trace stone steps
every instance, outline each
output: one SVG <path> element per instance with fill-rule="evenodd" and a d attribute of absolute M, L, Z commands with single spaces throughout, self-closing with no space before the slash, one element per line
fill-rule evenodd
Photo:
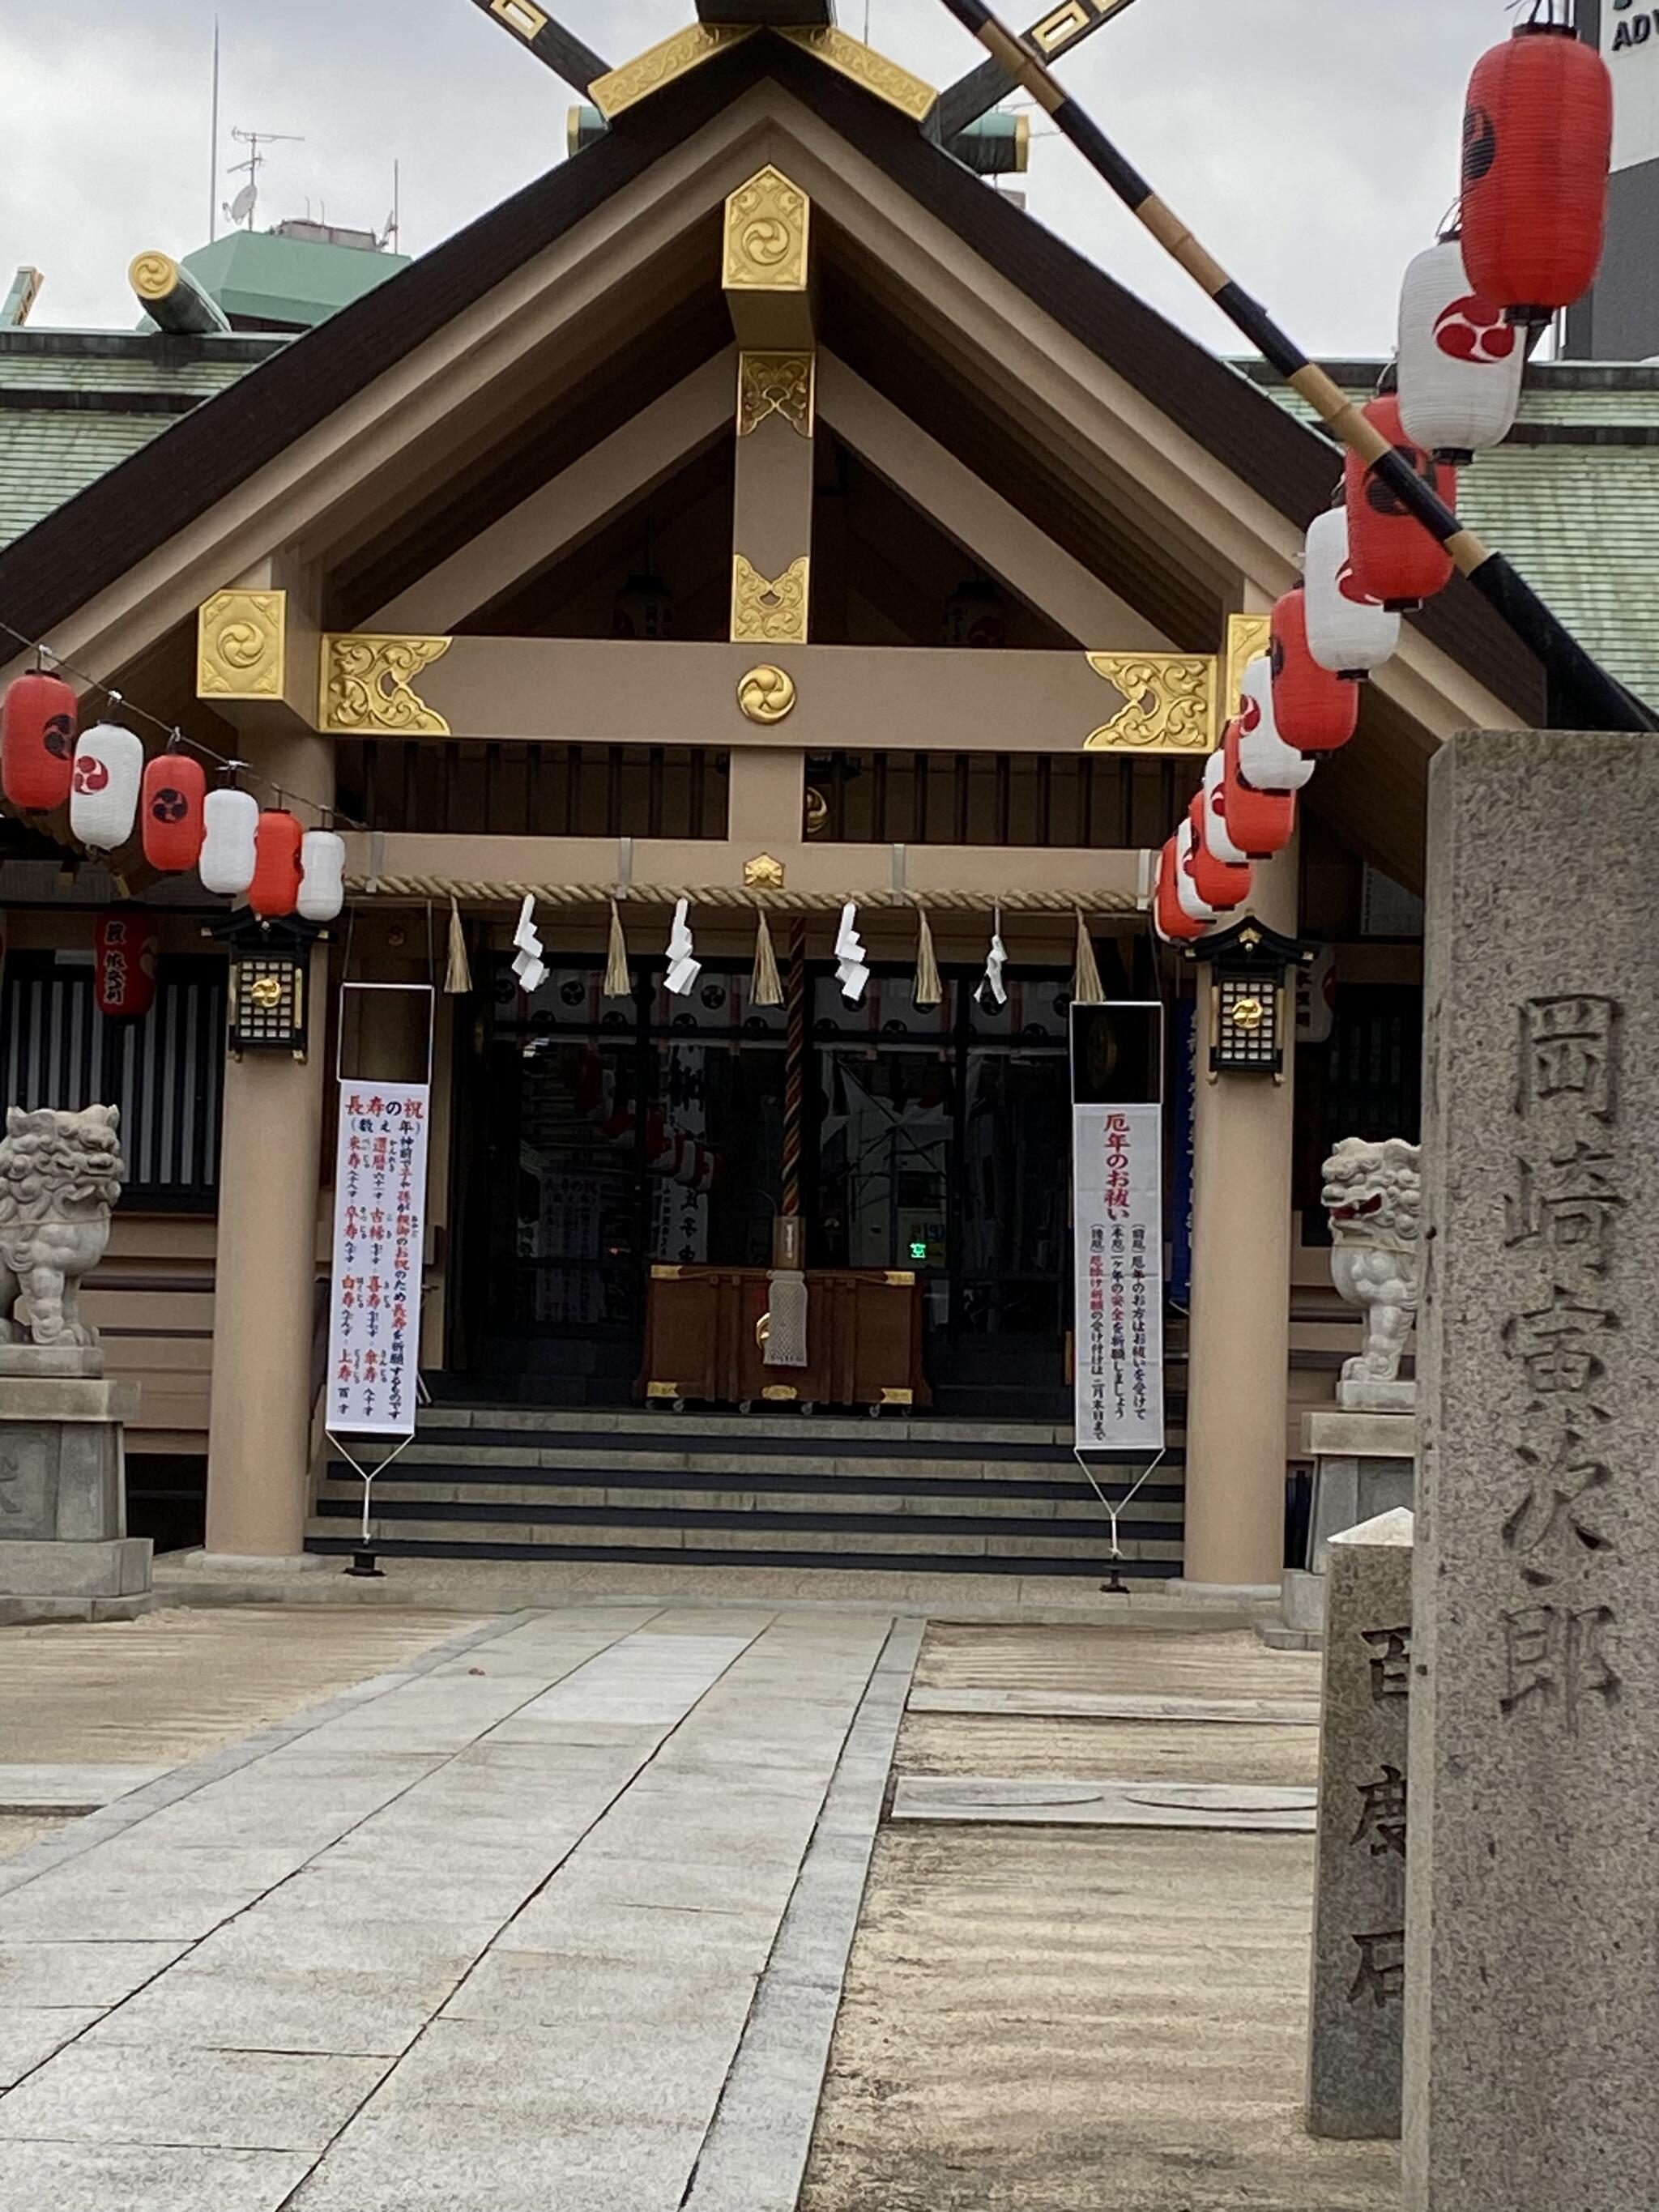
<path fill-rule="evenodd" d="M 417 1439 L 374 1486 L 376 1547 L 393 1557 L 776 1565 L 901 1571 L 1103 1574 L 1109 1565 L 1109 1520 L 1070 1452 L 1070 1431 L 1053 1425 L 665 1413 L 583 1414 L 490 1408 L 435 1408 L 423 1414 Z M 1159 1578 L 1180 1572 L 1183 1492 L 1178 1446 L 1127 1505 L 1119 1528 L 1126 1574 Z M 307 1548 L 335 1554 L 356 1548 L 362 1484 L 343 1461 L 333 1462 L 322 1481 Z M 1122 1506 L 1139 1466 L 1096 1468 L 1108 1498 Z"/>

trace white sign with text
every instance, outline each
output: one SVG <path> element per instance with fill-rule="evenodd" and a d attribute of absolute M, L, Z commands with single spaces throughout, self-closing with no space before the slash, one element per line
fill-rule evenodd
<path fill-rule="evenodd" d="M 1164 1449 L 1162 1203 L 1163 1109 L 1156 1105 L 1079 1105 L 1074 1108 L 1076 1306 L 1075 1411 L 1076 1447 L 1081 1452 L 1142 1451 L 1150 1458 Z"/>
<path fill-rule="evenodd" d="M 430 1088 L 426 1083 L 392 1085 L 342 1080 L 340 1085 L 327 1395 L 327 1427 L 334 1434 L 412 1435 L 416 1420 L 422 1252 L 426 1209 Z"/>

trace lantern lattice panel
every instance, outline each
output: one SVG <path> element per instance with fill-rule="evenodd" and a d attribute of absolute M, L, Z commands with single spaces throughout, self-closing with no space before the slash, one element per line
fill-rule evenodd
<path fill-rule="evenodd" d="M 253 951 L 240 954 L 234 957 L 230 1016 L 231 1049 L 281 1049 L 303 1054 L 307 1043 L 305 963 L 286 954 Z"/>
<path fill-rule="evenodd" d="M 1218 1072 L 1278 1073 L 1283 1066 L 1280 1022 L 1283 974 L 1265 969 L 1254 972 L 1218 972 L 1213 979 L 1216 994 L 1216 1030 L 1212 1064 Z"/>

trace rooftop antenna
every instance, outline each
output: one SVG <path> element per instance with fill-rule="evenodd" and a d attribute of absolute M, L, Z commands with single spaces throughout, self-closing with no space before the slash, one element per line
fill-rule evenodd
<path fill-rule="evenodd" d="M 258 197 L 258 173 L 269 158 L 260 151 L 261 148 L 275 143 L 305 143 L 302 135 L 248 131 L 234 127 L 231 134 L 234 141 L 251 148 L 248 161 L 230 167 L 226 174 L 247 173 L 248 180 L 223 210 L 228 221 L 234 224 L 244 223 L 251 232 Z"/>
<path fill-rule="evenodd" d="M 216 15 L 214 30 L 211 94 L 210 187 L 210 243 L 216 241 L 219 208 L 217 180 L 220 137 L 221 55 L 220 21 Z"/>

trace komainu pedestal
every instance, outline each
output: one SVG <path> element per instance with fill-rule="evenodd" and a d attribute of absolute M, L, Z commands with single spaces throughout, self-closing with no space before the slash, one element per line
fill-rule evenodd
<path fill-rule="evenodd" d="M 79 1316 L 78 1285 L 102 1256 L 123 1176 L 117 1109 L 96 1106 L 80 1113 L 10 1109 L 0 1148 L 0 1620 L 129 1617 L 150 1603 L 152 1545 L 126 1534 L 124 1425 L 137 1410 L 137 1386 L 106 1380 L 98 1331 Z"/>
<path fill-rule="evenodd" d="M 1650 2212 L 1659 2167 L 1659 877 L 1651 826 L 1659 816 L 1659 744 L 1646 735 L 1477 733 L 1454 738 L 1432 764 L 1430 792 L 1424 1156 L 1425 1279 L 1419 1334 L 1420 1499 L 1416 1524 L 1405 1981 L 1404 2202 L 1408 2212 Z"/>

